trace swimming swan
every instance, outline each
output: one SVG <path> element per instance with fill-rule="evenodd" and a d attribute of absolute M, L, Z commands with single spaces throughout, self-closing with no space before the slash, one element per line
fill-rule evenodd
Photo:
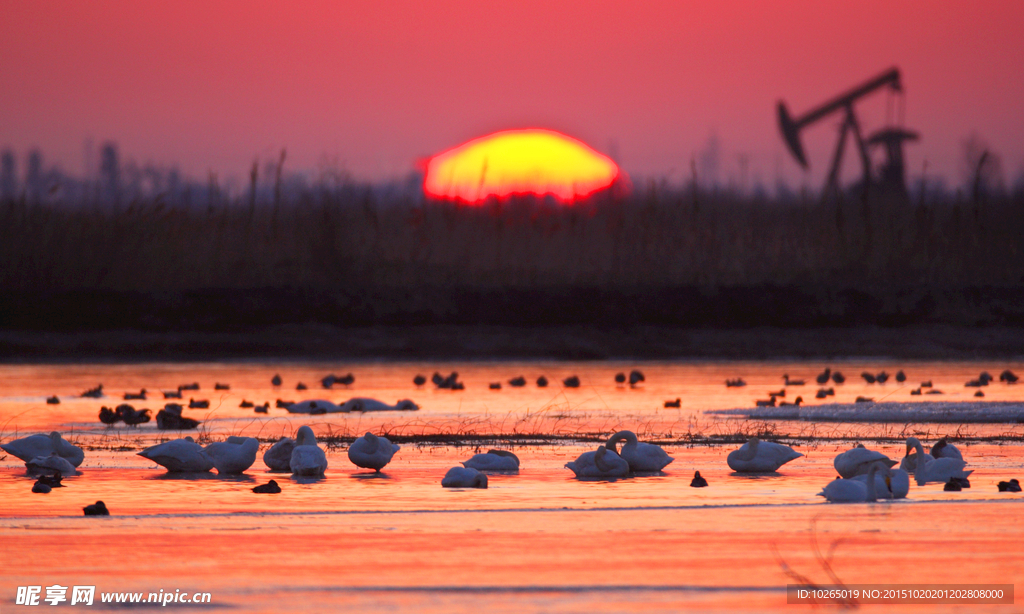
<path fill-rule="evenodd" d="M 264 463 L 271 471 L 284 472 L 291 471 L 291 459 L 293 450 L 296 444 L 295 439 L 283 436 L 264 453 L 263 458 Z"/>
<path fill-rule="evenodd" d="M 442 487 L 463 488 L 488 488 L 488 480 L 487 476 L 475 469 L 467 467 L 452 467 L 446 474 L 441 482 Z"/>
<path fill-rule="evenodd" d="M 519 458 L 511 452 L 503 450 L 491 449 L 486 453 L 474 455 L 472 458 L 462 463 L 463 467 L 474 469 L 480 471 L 506 471 L 510 472 L 519 470 L 520 464 Z"/>
<path fill-rule="evenodd" d="M 848 479 L 858 475 L 866 475 L 872 465 L 878 464 L 883 468 L 890 468 L 896 465 L 897 461 L 893 460 L 881 453 L 859 445 L 838 455 L 834 459 L 834 467 L 842 478 Z"/>
<path fill-rule="evenodd" d="M 38 456 L 48 456 L 54 452 L 67 460 L 76 467 L 84 461 L 84 452 L 81 448 L 70 443 L 63 439 L 58 431 L 53 431 L 49 435 L 41 434 L 32 435 L 24 438 L 14 440 L 0 446 L 6 452 L 26 462 Z"/>
<path fill-rule="evenodd" d="M 373 469 L 378 472 L 390 462 L 394 454 L 399 450 L 400 446 L 393 444 L 385 437 L 379 437 L 367 432 L 364 436 L 355 440 L 349 448 L 348 455 L 351 462 L 359 467 Z"/>
<path fill-rule="evenodd" d="M 905 471 L 901 469 L 890 469 L 890 473 L 887 477 L 884 473 L 882 465 L 877 465 L 879 469 L 875 477 L 875 484 L 876 490 L 881 498 L 893 498 L 895 499 L 906 498 L 909 491 L 910 483 L 909 474 Z M 865 474 L 855 476 L 849 479 L 858 481 L 866 485 L 868 476 Z M 888 485 L 886 482 L 888 478 Z"/>
<path fill-rule="evenodd" d="M 737 472 L 749 472 L 758 473 L 773 472 L 783 465 L 804 455 L 794 451 L 791 447 L 771 442 L 762 442 L 756 437 L 752 437 L 740 448 L 730 453 L 727 458 L 727 462 L 730 468 Z"/>
<path fill-rule="evenodd" d="M 607 448 L 618 453 L 629 465 L 632 472 L 656 472 L 660 471 L 675 459 L 670 456 L 658 445 L 638 442 L 636 434 L 628 430 L 624 430 L 613 434 L 606 444 Z M 626 441 L 620 451 L 616 449 L 617 441 Z"/>
<path fill-rule="evenodd" d="M 950 445 L 945 437 L 936 442 L 932 447 L 929 453 L 934 459 L 943 458 L 953 458 L 963 460 L 963 457 L 958 448 L 951 444 Z"/>
<path fill-rule="evenodd" d="M 629 463 L 613 450 L 608 449 L 605 445 L 594 451 L 586 452 L 582 454 L 574 461 L 568 463 L 564 466 L 572 470 L 577 478 L 611 478 L 628 476 L 630 469 Z"/>
<path fill-rule="evenodd" d="M 356 397 L 346 401 L 341 407 L 341 412 L 365 412 L 388 411 L 415 411 L 419 409 L 419 406 L 409 399 L 398 400 L 395 405 L 389 405 L 377 399 Z"/>
<path fill-rule="evenodd" d="M 918 459 L 924 458 L 923 469 L 920 465 L 913 471 L 918 485 L 922 486 L 929 482 L 937 482 L 946 483 L 952 478 L 967 478 L 974 470 L 964 471 L 966 462 L 960 459 L 945 457 L 935 459 L 924 453 L 921 442 L 916 437 L 909 437 L 906 442 L 908 453 L 911 448 L 916 450 Z"/>
<path fill-rule="evenodd" d="M 226 441 L 212 443 L 206 446 L 204 450 L 212 460 L 219 474 L 241 474 L 254 464 L 259 446 L 258 439 L 250 437 L 239 437 L 231 436 Z"/>
<path fill-rule="evenodd" d="M 873 502 L 877 500 L 876 487 L 876 474 L 882 471 L 884 476 L 890 473 L 890 468 L 883 468 L 877 463 L 871 465 L 867 477 L 866 483 L 853 479 L 836 479 L 829 483 L 817 496 L 823 496 L 829 503 L 846 503 Z"/>
<path fill-rule="evenodd" d="M 170 441 L 148 448 L 137 454 L 154 462 L 164 467 L 170 472 L 206 472 L 214 467 L 213 461 L 201 446 L 195 443 L 191 436 L 181 439 Z"/>
<path fill-rule="evenodd" d="M 298 429 L 295 443 L 290 457 L 289 466 L 294 475 L 316 477 L 323 476 L 328 464 L 324 451 L 317 444 L 316 438 L 310 426 L 303 426 Z"/>

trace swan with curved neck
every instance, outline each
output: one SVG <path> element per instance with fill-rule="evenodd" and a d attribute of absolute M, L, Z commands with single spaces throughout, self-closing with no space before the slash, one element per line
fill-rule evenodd
<path fill-rule="evenodd" d="M 206 454 L 210 457 L 219 474 L 241 474 L 254 464 L 260 443 L 256 438 L 230 436 L 226 441 L 212 443 L 205 447 Z"/>
<path fill-rule="evenodd" d="M 390 462 L 395 453 L 399 450 L 400 446 L 393 444 L 384 436 L 377 437 L 368 431 L 364 436 L 355 440 L 349 448 L 348 457 L 353 464 L 363 468 L 373 469 L 378 472 Z"/>
<path fill-rule="evenodd" d="M 946 483 L 952 478 L 967 478 L 974 470 L 964 471 L 965 461 L 949 457 L 933 458 L 924 452 L 921 442 L 915 437 L 911 437 L 906 440 L 907 454 L 912 449 L 916 450 L 918 462 L 914 471 L 915 479 L 920 487 L 929 482 L 939 482 Z"/>
<path fill-rule="evenodd" d="M 779 467 L 804 455 L 795 451 L 791 447 L 771 442 L 762 442 L 758 437 L 752 437 L 740 448 L 730 453 L 727 458 L 727 465 L 736 472 L 767 473 L 777 471 Z"/>
<path fill-rule="evenodd" d="M 289 468 L 294 475 L 313 477 L 323 476 L 328 464 L 324 451 L 319 448 L 315 435 L 310 427 L 304 425 L 298 430 L 289 461 Z"/>
<path fill-rule="evenodd" d="M 859 475 L 866 475 L 872 465 L 877 464 L 882 468 L 890 468 L 898 463 L 881 453 L 859 445 L 838 455 L 834 459 L 834 466 L 841 477 L 847 479 Z"/>
<path fill-rule="evenodd" d="M 656 472 L 660 471 L 675 459 L 668 455 L 660 446 L 639 442 L 635 432 L 624 430 L 613 434 L 606 444 L 606 448 L 619 454 L 629 465 L 631 472 Z M 617 450 L 617 444 L 620 440 L 627 442 L 622 446 L 621 450 Z"/>
<path fill-rule="evenodd" d="M 263 458 L 264 464 L 272 471 L 281 472 L 291 471 L 290 461 L 296 443 L 295 439 L 283 436 L 264 453 Z"/>

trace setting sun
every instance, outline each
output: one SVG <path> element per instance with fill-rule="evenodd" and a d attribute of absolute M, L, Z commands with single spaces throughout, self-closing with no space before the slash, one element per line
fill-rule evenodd
<path fill-rule="evenodd" d="M 504 131 L 476 139 L 430 158 L 427 164 L 424 190 L 432 197 L 478 202 L 492 196 L 501 198 L 514 194 L 552 195 L 564 201 L 572 201 L 611 186 L 619 176 L 620 171 L 613 161 L 579 141 L 554 131 L 538 129 Z"/>

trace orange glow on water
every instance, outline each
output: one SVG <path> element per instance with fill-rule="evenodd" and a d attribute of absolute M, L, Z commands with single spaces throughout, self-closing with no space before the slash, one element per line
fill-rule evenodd
<path fill-rule="evenodd" d="M 427 163 L 424 189 L 429 196 L 471 202 L 479 202 L 493 196 L 501 198 L 516 194 L 552 195 L 563 201 L 570 202 L 611 186 L 621 174 L 617 166 L 610 158 L 595 151 L 582 142 L 554 131 L 539 129 L 506 130 L 476 139 L 432 157 Z"/>

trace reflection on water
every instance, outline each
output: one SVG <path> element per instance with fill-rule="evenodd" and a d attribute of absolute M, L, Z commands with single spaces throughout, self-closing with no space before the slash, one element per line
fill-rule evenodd
<path fill-rule="evenodd" d="M 5 546 L 5 572 L 0 579 L 0 603 L 12 603 L 17 585 L 95 583 L 99 590 L 209 589 L 216 604 L 255 612 L 387 609 L 422 612 L 512 611 L 585 612 L 785 609 L 786 576 L 772 549 L 815 582 L 830 582 L 813 552 L 811 537 L 833 552 L 833 567 L 845 582 L 1024 582 L 1024 565 L 1019 550 L 1022 495 L 997 492 L 996 482 L 1024 475 L 1023 425 L 768 423 L 703 413 L 707 410 L 754 406 L 754 401 L 782 388 L 782 373 L 811 382 L 824 365 L 793 363 L 656 363 L 640 365 L 647 380 L 637 388 L 615 385 L 614 374 L 637 366 L 629 363 L 470 363 L 466 364 L 256 364 L 0 366 L 0 420 L 2 439 L 55 429 L 87 449 L 81 472 L 48 494 L 31 494 L 33 479 L 15 457 L 0 457 L 0 540 Z M 941 484 L 913 485 L 907 500 L 831 506 L 815 494 L 836 475 L 832 459 L 853 444 L 828 437 L 857 437 L 896 460 L 905 454 L 900 438 L 910 434 L 929 440 L 957 433 L 975 438 L 960 447 L 974 472 L 964 492 L 944 492 Z M 205 423 L 191 434 L 201 440 L 254 435 L 264 441 L 255 464 L 242 476 L 167 473 L 135 452 L 182 433 L 156 430 L 154 423 L 108 429 L 96 419 L 100 407 L 120 404 L 124 391 L 171 390 L 197 380 L 201 387 L 183 395 L 210 401 L 210 409 L 183 411 Z M 382 473 L 364 471 L 348 462 L 345 444 L 328 446 L 325 478 L 286 478 L 265 468 L 261 455 L 279 435 L 291 435 L 302 424 L 312 424 L 318 434 L 444 434 L 444 445 L 406 443 Z M 851 402 L 859 395 L 913 401 L 910 385 L 929 378 L 952 399 L 973 400 L 975 389 L 962 385 L 981 371 L 1024 370 L 1020 364 L 930 363 L 832 363 L 849 377 L 827 401 Z M 676 460 L 658 474 L 613 480 L 577 481 L 564 465 L 622 428 L 658 437 Z M 510 445 L 522 462 L 519 473 L 490 473 L 488 489 L 443 489 L 439 483 L 446 470 L 495 445 L 460 445 L 459 434 L 554 434 L 596 438 Z M 726 452 L 739 446 L 688 445 L 687 434 L 722 435 L 740 431 L 813 436 L 793 443 L 803 456 L 771 474 L 737 475 L 725 463 Z M 322 398 L 338 404 L 356 395 L 385 401 L 412 398 L 421 411 L 291 416 L 273 401 Z M 466 391 L 416 389 L 412 377 L 457 371 Z M 911 378 L 906 384 L 868 384 L 856 376 L 863 370 L 901 369 Z M 985 400 L 1022 401 L 1024 387 L 994 383 L 984 389 Z M 353 372 L 351 387 L 318 388 L 324 374 Z M 111 518 L 83 518 L 82 506 L 104 500 Z M 528 386 L 491 391 L 487 384 L 523 374 Z M 242 399 L 271 403 L 268 416 L 239 407 Z M 251 488 L 277 477 L 281 494 L 254 494 Z M 102 382 L 108 397 L 87 400 L 73 396 Z M 814 404 L 814 385 L 786 389 Z M 572 374 L 581 378 L 581 388 L 563 389 L 557 384 Z M 132 405 L 158 410 L 164 399 L 152 397 Z M 710 482 L 707 488 L 689 488 L 697 470 Z M 727 377 L 746 380 L 745 388 L 725 388 Z M 552 383 L 548 389 L 532 384 L 543 373 Z M 664 408 L 664 400 L 682 399 L 681 408 Z M 231 383 L 231 390 L 212 390 L 214 381 Z M 61 405 L 44 404 L 52 393 L 61 397 Z M 281 388 L 270 385 L 275 372 L 284 379 Z M 312 389 L 295 391 L 300 380 Z"/>

